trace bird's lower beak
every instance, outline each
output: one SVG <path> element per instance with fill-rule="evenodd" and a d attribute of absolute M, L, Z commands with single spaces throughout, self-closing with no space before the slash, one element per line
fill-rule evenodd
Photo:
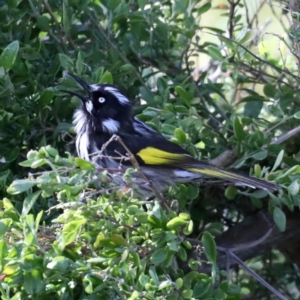
<path fill-rule="evenodd" d="M 76 92 L 65 90 L 59 90 L 66 93 L 67 93 L 71 95 L 76 96 L 84 103 L 88 101 L 88 98 Z"/>

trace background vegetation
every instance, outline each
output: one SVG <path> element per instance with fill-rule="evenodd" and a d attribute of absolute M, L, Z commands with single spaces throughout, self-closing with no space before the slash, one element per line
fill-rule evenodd
<path fill-rule="evenodd" d="M 8 0 L 0 6 L 0 200 L 0 292 L 3 299 L 158 299 L 298 299 L 300 294 L 299 269 L 299 203 L 299 140 L 300 96 L 298 91 L 299 79 L 299 4 L 294 1 L 249 1 L 229 0 L 225 2 L 186 0 L 163 1 L 121 0 L 88 1 L 84 0 L 36 1 Z M 120 193 L 120 187 L 109 181 L 106 172 L 99 172 L 90 164 L 76 157 L 71 115 L 79 104 L 78 99 L 68 97 L 59 92 L 60 88 L 74 90 L 79 88 L 72 78 L 62 76 L 66 69 L 93 83 L 109 82 L 117 85 L 132 101 L 137 117 L 189 151 L 199 159 L 210 160 L 217 165 L 275 182 L 283 188 L 279 194 L 228 187 L 219 181 L 203 181 L 199 188 L 194 185 L 182 185 L 172 188 L 164 196 L 165 207 L 160 199 L 148 200 Z M 260 10 L 271 9 L 272 20 L 277 19 L 280 30 L 267 20 L 261 21 Z M 216 14 L 226 26 L 220 27 L 206 18 L 210 14 Z M 256 271 L 270 286 L 252 277 L 247 266 Z M 130 180 L 131 169 L 124 176 L 124 180 Z"/>

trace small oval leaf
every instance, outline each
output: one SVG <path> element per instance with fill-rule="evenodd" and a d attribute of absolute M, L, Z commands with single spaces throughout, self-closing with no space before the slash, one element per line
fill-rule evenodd
<path fill-rule="evenodd" d="M 209 232 L 205 231 L 202 236 L 201 241 L 205 249 L 205 252 L 206 256 L 210 262 L 211 261 L 215 266 L 216 264 L 216 258 L 217 254 L 216 249 L 216 245 L 215 241 L 213 237 Z"/>
<path fill-rule="evenodd" d="M 7 69 L 11 69 L 16 59 L 19 49 L 19 43 L 18 41 L 14 41 L 8 45 L 3 51 L 0 57 L 0 66 L 1 66 Z"/>
<path fill-rule="evenodd" d="M 273 218 L 275 223 L 281 232 L 285 231 L 286 225 L 286 217 L 284 213 L 279 207 L 275 207 L 274 211 L 273 212 Z"/>
<path fill-rule="evenodd" d="M 234 134 L 237 140 L 239 141 L 243 140 L 244 136 L 244 132 L 243 127 L 241 123 L 239 118 L 237 117 L 235 117 L 233 124 L 234 130 Z"/>
<path fill-rule="evenodd" d="M 35 181 L 27 180 L 16 180 L 8 187 L 7 192 L 14 195 L 17 194 L 21 193 L 28 190 L 33 187 L 36 183 Z"/>

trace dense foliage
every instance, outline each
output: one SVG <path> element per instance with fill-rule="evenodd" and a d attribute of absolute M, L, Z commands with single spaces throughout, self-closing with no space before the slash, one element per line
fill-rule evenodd
<path fill-rule="evenodd" d="M 299 220 L 299 143 L 297 128 L 300 116 L 300 96 L 298 90 L 297 48 L 298 28 L 289 29 L 291 40 L 285 42 L 290 52 L 287 57 L 258 51 L 262 32 L 255 30 L 257 15 L 250 19 L 246 2 L 230 0 L 227 11 L 228 30 L 200 26 L 203 15 L 213 9 L 210 1 L 182 0 L 167 1 L 119 0 L 88 1 L 84 0 L 34 1 L 9 0 L 0 6 L 0 200 L 0 291 L 2 299 L 123 299 L 243 299 L 276 299 L 275 295 L 244 271 L 236 267 L 236 261 L 223 262 L 217 249 L 235 252 L 263 277 L 286 297 L 298 299 L 300 285 L 298 275 L 292 264 L 300 265 L 297 259 Z M 163 200 L 137 197 L 130 191 L 126 193 L 108 178 L 107 171 L 97 171 L 92 164 L 76 157 L 72 116 L 80 100 L 64 95 L 59 89 L 79 90 L 77 84 L 63 72 L 70 71 L 91 83 L 114 83 L 132 100 L 136 116 L 199 159 L 211 160 L 219 166 L 235 168 L 240 172 L 275 182 L 283 189 L 277 194 L 227 186 L 217 180 L 201 182 L 200 187 L 190 184 L 170 188 Z M 255 214 L 264 216 L 265 224 L 245 222 Z M 199 58 L 207 60 L 207 68 L 199 70 L 195 63 Z M 214 36 L 216 42 L 201 42 L 204 34 Z M 130 181 L 133 168 L 124 173 L 124 181 Z M 230 235 L 231 229 L 242 234 Z"/>

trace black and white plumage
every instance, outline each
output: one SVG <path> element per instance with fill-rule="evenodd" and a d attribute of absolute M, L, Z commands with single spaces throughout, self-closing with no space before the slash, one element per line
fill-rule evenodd
<path fill-rule="evenodd" d="M 160 134 L 133 116 L 132 107 L 129 99 L 120 92 L 116 87 L 106 84 L 95 84 L 89 85 L 82 79 L 72 74 L 68 74 L 76 80 L 88 95 L 84 95 L 71 91 L 64 91 L 70 94 L 79 97 L 82 102 L 82 106 L 75 111 L 73 121 L 75 126 L 76 138 L 76 146 L 78 154 L 81 158 L 91 161 L 104 168 L 115 168 L 120 166 L 120 160 L 112 159 L 118 156 L 126 156 L 126 151 L 122 145 L 117 141 L 113 141 L 108 144 L 101 156 L 98 155 L 104 144 L 115 134 L 119 136 L 127 147 L 135 157 L 142 171 L 146 176 L 160 190 L 164 190 L 174 183 L 182 182 L 188 182 L 203 177 L 213 177 L 222 179 L 233 183 L 239 185 L 272 190 L 277 190 L 277 186 L 271 183 L 262 180 L 228 171 L 223 170 L 207 163 L 196 160 L 185 150 L 180 146 L 169 141 Z M 121 162 L 122 168 L 132 167 L 131 162 L 127 160 Z M 142 181 L 136 178 L 138 184 L 143 185 Z M 120 181 L 120 175 L 117 180 Z"/>

